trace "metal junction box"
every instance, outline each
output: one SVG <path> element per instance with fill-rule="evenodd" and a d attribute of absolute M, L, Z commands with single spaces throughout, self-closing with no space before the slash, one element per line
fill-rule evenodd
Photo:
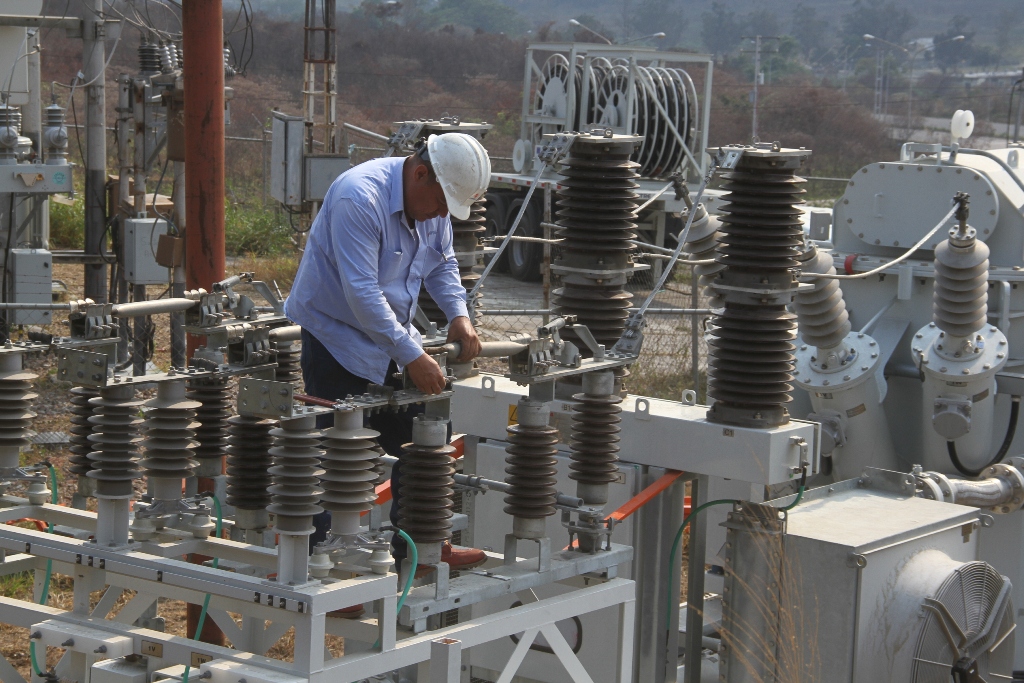
<path fill-rule="evenodd" d="M 801 680 L 855 683 L 941 679 L 913 677 L 911 670 L 922 657 L 920 631 L 925 628 L 928 600 L 939 595 L 944 581 L 977 560 L 979 510 L 915 497 L 912 475 L 868 469 L 864 477 L 809 491 L 788 515 L 775 509 L 793 498 L 777 500 L 773 506 L 744 503 L 728 514 L 725 554 L 726 571 L 721 679 L 741 683 L 775 679 L 775 671 L 785 670 Z"/>
<path fill-rule="evenodd" d="M 350 157 L 341 155 L 307 155 L 304 159 L 305 178 L 303 193 L 304 199 L 308 201 L 322 201 L 335 179 L 351 167 Z"/>
<path fill-rule="evenodd" d="M 304 119 L 299 116 L 291 116 L 278 112 L 273 112 L 272 137 L 270 195 L 276 200 L 287 206 L 300 206 L 303 200 L 303 183 Z"/>
<path fill-rule="evenodd" d="M 129 284 L 136 285 L 166 284 L 169 279 L 168 269 L 157 262 L 157 253 L 160 236 L 167 233 L 167 222 L 156 218 L 132 218 L 124 220 L 122 230 L 122 241 L 124 252 L 125 278 Z"/>
<path fill-rule="evenodd" d="M 46 250 L 26 249 L 12 249 L 10 253 L 10 293 L 9 298 L 11 302 L 47 304 L 52 302 L 52 253 Z M 50 324 L 52 317 L 51 311 L 11 310 L 8 314 L 8 323 L 17 325 L 36 324 Z"/>

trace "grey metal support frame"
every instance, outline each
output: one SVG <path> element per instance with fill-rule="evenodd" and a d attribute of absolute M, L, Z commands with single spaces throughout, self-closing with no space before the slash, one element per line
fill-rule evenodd
<path fill-rule="evenodd" d="M 687 594 L 685 661 L 686 666 L 684 683 L 701 683 L 701 676 L 704 592 L 707 527 L 707 515 L 697 515 L 690 524 Z M 708 476 L 701 476 L 691 482 L 691 512 L 708 501 Z"/>

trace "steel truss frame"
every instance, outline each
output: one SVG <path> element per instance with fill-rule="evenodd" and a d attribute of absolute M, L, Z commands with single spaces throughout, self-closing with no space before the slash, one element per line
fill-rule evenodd
<path fill-rule="evenodd" d="M 96 513 L 52 505 L 28 505 L 22 498 L 0 498 L 0 575 L 35 570 L 35 600 L 41 595 L 47 560 L 54 572 L 72 577 L 74 585 L 73 609 L 69 611 L 0 596 L 0 621 L 31 630 L 37 644 L 66 650 L 55 673 L 62 678 L 88 682 L 92 664 L 104 659 L 129 655 L 147 656 L 149 672 L 187 664 L 213 683 L 237 683 L 240 675 L 250 683 L 330 682 L 360 679 L 416 665 L 420 682 L 460 681 L 461 650 L 518 634 L 520 643 L 498 681 L 511 681 L 535 637 L 543 635 L 574 683 L 592 683 L 591 676 L 554 625 L 561 620 L 618 605 L 620 617 L 615 681 L 632 682 L 636 585 L 630 580 L 594 575 L 612 564 L 582 553 L 561 562 L 558 571 L 543 572 L 511 586 L 524 605 L 520 608 L 420 634 L 400 629 L 396 615 L 397 575 L 374 575 L 294 586 L 279 586 L 259 576 L 189 563 L 177 558 L 190 552 L 222 559 L 223 565 L 265 574 L 276 566 L 275 550 L 218 538 L 195 538 L 174 529 L 167 529 L 152 541 L 133 543 L 125 549 L 101 548 L 87 540 L 5 525 L 9 521 L 28 517 L 90 534 L 97 526 Z M 223 629 L 235 648 L 212 645 L 134 625 L 153 614 L 159 597 L 199 604 L 210 593 L 209 616 Z M 539 601 L 530 587 L 563 580 L 588 573 L 590 586 Z M 264 655 L 290 628 L 296 629 L 294 662 L 284 662 Z M 327 613 L 353 604 L 373 603 L 371 616 L 357 621 L 329 618 Z M 324 644 L 326 634 L 346 636 L 348 654 L 334 659 Z M 9 662 L 0 657 L 0 679 L 10 683 L 26 683 Z M 113 618 L 107 618 L 125 589 L 137 592 Z M 615 563 L 629 560 L 629 548 L 614 548 Z M 91 608 L 90 593 L 107 587 L 97 605 Z M 462 594 L 468 604 L 478 601 L 469 585 Z M 231 614 L 242 615 L 240 625 Z"/>

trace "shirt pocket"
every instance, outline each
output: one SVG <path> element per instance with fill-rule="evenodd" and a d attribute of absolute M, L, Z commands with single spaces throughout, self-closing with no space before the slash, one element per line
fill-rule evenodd
<path fill-rule="evenodd" d="M 428 277 L 432 271 L 445 261 L 444 255 L 433 247 L 425 245 L 421 251 L 421 258 L 419 271 L 422 279 Z"/>
<path fill-rule="evenodd" d="M 385 249 L 380 255 L 378 265 L 378 280 L 380 284 L 386 284 L 395 280 L 402 273 L 403 256 L 403 252 Z"/>

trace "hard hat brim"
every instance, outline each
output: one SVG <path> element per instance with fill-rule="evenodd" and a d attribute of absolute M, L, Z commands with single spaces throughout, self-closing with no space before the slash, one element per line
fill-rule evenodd
<path fill-rule="evenodd" d="M 472 203 L 464 205 L 461 204 L 451 196 L 447 190 L 442 186 L 446 200 L 447 207 L 450 215 L 459 220 L 468 220 L 471 212 Z"/>

